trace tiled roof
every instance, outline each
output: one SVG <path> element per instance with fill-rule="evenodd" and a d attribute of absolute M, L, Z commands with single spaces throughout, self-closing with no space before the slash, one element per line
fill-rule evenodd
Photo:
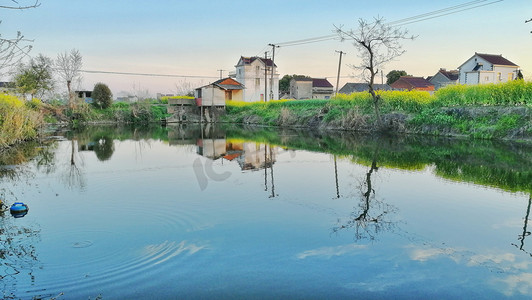
<path fill-rule="evenodd" d="M 401 76 L 396 82 L 392 83 L 392 87 L 393 87 L 401 83 L 405 83 L 409 85 L 413 88 L 428 88 L 426 87 L 434 86 L 432 83 L 421 77 L 405 76 Z"/>
<path fill-rule="evenodd" d="M 339 91 L 339 93 L 348 94 L 350 94 L 354 92 L 366 92 L 369 90 L 368 83 L 346 83 Z M 389 85 L 385 84 L 374 84 L 374 89 L 377 90 L 390 90 L 392 89 Z"/>
<path fill-rule="evenodd" d="M 327 79 L 323 78 L 312 78 L 313 86 L 314 87 L 328 88 L 332 88 L 333 87 L 332 85 Z"/>
<path fill-rule="evenodd" d="M 449 80 L 454 81 L 458 80 L 459 78 L 459 71 L 457 70 L 450 70 L 448 71 L 444 69 L 440 69 L 439 73 L 440 73 L 449 79 Z M 429 80 L 428 78 L 427 80 Z"/>
<path fill-rule="evenodd" d="M 213 85 L 214 85 L 222 89 L 227 90 L 239 90 L 244 88 L 242 84 L 241 84 L 237 81 L 229 77 L 228 77 L 216 81 L 210 84 Z"/>
<path fill-rule="evenodd" d="M 505 58 L 500 55 L 484 54 L 478 53 L 474 53 L 478 56 L 491 63 L 492 64 L 496 65 L 500 65 L 517 66 L 517 65 Z"/>
<path fill-rule="evenodd" d="M 262 61 L 264 63 L 265 61 L 266 65 L 266 66 L 271 67 L 273 63 L 274 62 L 270 59 L 267 59 L 255 56 L 253 57 L 246 57 L 242 56 L 241 59 L 241 61 L 245 64 L 250 64 L 256 60 L 258 59 Z M 276 64 L 275 67 L 277 67 Z"/>

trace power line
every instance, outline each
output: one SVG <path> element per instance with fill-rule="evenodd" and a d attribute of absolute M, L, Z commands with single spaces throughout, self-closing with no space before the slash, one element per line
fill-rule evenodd
<path fill-rule="evenodd" d="M 123 75 L 143 76 L 160 77 L 166 77 L 187 78 L 217 78 L 219 77 L 213 76 L 189 75 L 185 75 L 165 74 L 145 73 L 125 72 L 110 71 L 92 70 L 91 70 L 80 70 L 80 72 L 87 73 L 102 74 Z"/>
<path fill-rule="evenodd" d="M 494 1 L 488 0 L 478 0 L 474 1 L 470 1 L 462 4 L 452 6 L 445 8 L 406 18 L 386 23 L 388 25 L 396 26 L 400 26 L 423 21 L 448 15 L 489 5 L 504 1 L 505 0 L 498 0 Z M 276 44 L 284 47 L 295 46 L 331 40 L 339 38 L 337 34 L 327 35 L 314 37 L 303 39 L 276 43 Z M 492 1 L 484 4 L 487 1 Z"/>

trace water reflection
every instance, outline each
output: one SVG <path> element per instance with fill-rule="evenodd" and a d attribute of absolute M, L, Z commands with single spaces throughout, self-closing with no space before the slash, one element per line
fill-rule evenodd
<path fill-rule="evenodd" d="M 519 203 L 501 203 L 504 197 L 513 199 L 532 192 L 532 159 L 529 146 L 475 141 L 398 137 L 367 137 L 346 133 L 313 132 L 281 129 L 199 126 L 188 125 L 163 128 L 93 127 L 66 133 L 67 139 L 56 138 L 48 145 L 37 144 L 14 152 L 9 158 L 0 156 L 3 196 L 10 204 L 23 195 L 20 186 L 31 185 L 33 180 L 44 187 L 32 190 L 45 195 L 32 203 L 40 207 L 18 222 L 8 214 L 0 215 L 1 260 L 9 256 L 12 260 L 0 273 L 7 297 L 35 294 L 36 288 L 48 288 L 51 294 L 69 290 L 71 298 L 87 298 L 81 291 L 96 287 L 116 298 L 132 289 L 147 291 L 154 287 L 162 292 L 153 297 L 165 298 L 163 286 L 173 292 L 204 290 L 222 272 L 227 273 L 227 282 L 241 284 L 242 290 L 268 282 L 272 286 L 288 277 L 303 290 L 313 291 L 314 285 L 324 279 L 323 295 L 342 293 L 343 298 L 353 298 L 353 294 L 384 299 L 393 294 L 405 299 L 413 288 L 424 291 L 450 286 L 451 294 L 434 294 L 443 298 L 458 298 L 463 287 L 473 296 L 515 296 L 530 295 L 532 284 L 530 269 L 529 222 L 532 197 Z M 460 191 L 443 192 L 441 197 L 411 179 L 423 180 L 439 188 L 456 188 Z M 272 278 L 251 276 L 258 270 L 274 270 Z M 78 278 L 71 286 L 47 281 L 56 273 L 63 283 Z M 60 219 L 50 206 L 66 209 Z M 287 294 L 293 298 L 309 298 L 311 294 Z M 144 274 L 159 278 L 161 283 L 149 282 Z M 57 254 L 60 249 L 71 260 L 63 261 Z M 116 214 L 101 214 L 101 207 L 107 207 Z M 171 282 L 182 282 L 182 288 L 172 286 Z M 490 199 L 475 196 L 484 192 Z M 23 283 L 35 281 L 35 288 Z M 35 255 L 17 257 L 21 252 Z M 133 158 L 132 151 L 142 156 Z"/>
<path fill-rule="evenodd" d="M 359 186 L 358 191 L 353 198 L 360 199 L 358 209 L 352 212 L 349 219 L 341 224 L 332 229 L 335 233 L 343 229 L 347 229 L 354 228 L 356 241 L 364 239 L 374 240 L 378 235 L 384 231 L 391 231 L 395 226 L 395 222 L 391 221 L 389 214 L 396 212 L 396 208 L 386 203 L 377 197 L 374 185 L 372 183 L 372 176 L 380 169 L 377 165 L 379 151 L 381 143 L 377 143 L 375 149 L 370 167 L 366 174 L 365 178 Z M 335 160 L 335 174 L 336 172 L 336 158 Z"/>

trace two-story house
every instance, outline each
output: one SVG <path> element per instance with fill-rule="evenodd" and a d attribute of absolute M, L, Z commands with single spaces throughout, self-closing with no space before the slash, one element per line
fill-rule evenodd
<path fill-rule="evenodd" d="M 290 82 L 290 97 L 294 99 L 330 99 L 334 93 L 333 86 L 327 79 L 323 78 L 296 77 L 295 77 Z"/>
<path fill-rule="evenodd" d="M 459 84 L 482 84 L 507 82 L 513 80 L 517 77 L 519 66 L 500 55 L 475 53 L 472 57 L 465 62 L 458 68 L 460 72 L 459 79 Z"/>
<path fill-rule="evenodd" d="M 232 76 L 244 86 L 242 100 L 246 102 L 252 102 L 270 100 L 279 100 L 279 75 L 277 72 L 277 67 L 272 60 L 259 57 L 244 57 L 243 55 L 235 66 L 236 72 Z"/>

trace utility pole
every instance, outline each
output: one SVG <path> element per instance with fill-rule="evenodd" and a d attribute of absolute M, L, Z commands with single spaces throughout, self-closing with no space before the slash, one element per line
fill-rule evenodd
<path fill-rule="evenodd" d="M 222 79 L 222 72 L 226 70 L 218 69 L 220 70 L 216 70 L 220 72 L 220 79 Z"/>
<path fill-rule="evenodd" d="M 381 84 L 383 84 L 383 70 L 381 70 Z"/>
<path fill-rule="evenodd" d="M 268 97 L 267 88 L 267 73 L 268 69 L 266 61 L 267 59 L 267 50 L 265 53 L 265 61 L 264 59 L 265 67 L 265 75 L 264 79 L 265 89 L 264 98 L 264 102 L 267 102 Z"/>
<path fill-rule="evenodd" d="M 339 59 L 338 72 L 337 76 L 336 89 L 335 98 L 337 97 L 339 86 L 339 81 L 341 66 L 342 55 L 347 53 L 340 51 L 336 51 L 338 50 L 334 51 L 340 54 Z"/>
<path fill-rule="evenodd" d="M 275 57 L 275 48 L 279 48 L 280 46 L 273 44 L 269 44 L 267 45 L 272 46 L 272 68 L 270 86 L 270 99 L 272 100 L 274 99 L 273 86 L 273 78 L 275 69 L 275 65 L 274 61 Z"/>

